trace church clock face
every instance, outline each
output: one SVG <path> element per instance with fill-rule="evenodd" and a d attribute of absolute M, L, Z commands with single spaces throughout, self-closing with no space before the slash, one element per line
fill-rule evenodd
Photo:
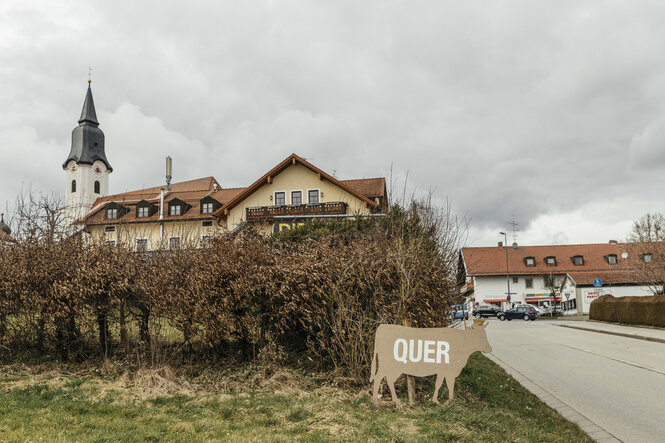
<path fill-rule="evenodd" d="M 94 165 L 93 168 L 93 172 L 95 176 L 101 176 L 103 172 L 103 171 L 102 167 L 98 165 Z"/>

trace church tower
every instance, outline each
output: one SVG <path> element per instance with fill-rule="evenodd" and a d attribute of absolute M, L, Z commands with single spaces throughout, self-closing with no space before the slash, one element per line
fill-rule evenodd
<path fill-rule="evenodd" d="M 109 175 L 113 170 L 105 155 L 105 138 L 97 120 L 90 83 L 88 79 L 88 87 L 78 125 L 72 132 L 72 141 L 70 153 L 62 166 L 65 171 L 66 179 L 66 196 L 65 200 L 67 215 L 71 223 L 87 213 L 92 207 L 96 199 L 108 194 L 108 185 Z"/>

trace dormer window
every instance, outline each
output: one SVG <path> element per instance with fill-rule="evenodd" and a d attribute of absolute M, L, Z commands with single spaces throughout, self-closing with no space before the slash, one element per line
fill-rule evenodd
<path fill-rule="evenodd" d="M 106 206 L 105 212 L 106 218 L 111 220 L 121 218 L 127 213 L 128 209 L 114 202 L 109 202 Z"/>
<path fill-rule="evenodd" d="M 584 260 L 583 256 L 579 255 L 571 257 L 571 259 L 572 263 L 576 266 L 583 266 L 584 264 Z"/>
<path fill-rule="evenodd" d="M 646 263 L 652 263 L 653 261 L 653 255 L 650 253 L 646 253 L 640 256 L 643 262 Z"/>
<path fill-rule="evenodd" d="M 168 203 L 168 214 L 171 216 L 179 216 L 184 214 L 192 207 L 180 199 L 175 198 Z"/>
<path fill-rule="evenodd" d="M 533 257 L 525 257 L 524 260 L 525 265 L 529 267 L 534 267 L 536 264 L 535 258 Z"/>
<path fill-rule="evenodd" d="M 210 196 L 208 196 L 201 199 L 200 204 L 200 208 L 201 214 L 211 214 L 221 207 L 221 204 L 216 200 Z"/>
<path fill-rule="evenodd" d="M 143 200 L 136 204 L 136 214 L 137 218 L 146 218 L 156 214 L 158 210 L 157 206 L 145 200 Z"/>
<path fill-rule="evenodd" d="M 615 254 L 611 254 L 606 256 L 605 257 L 605 258 L 608 264 L 612 265 L 616 265 L 618 262 L 617 257 Z"/>
<path fill-rule="evenodd" d="M 545 258 L 545 262 L 547 266 L 555 266 L 557 265 L 556 258 L 552 256 L 550 256 Z"/>

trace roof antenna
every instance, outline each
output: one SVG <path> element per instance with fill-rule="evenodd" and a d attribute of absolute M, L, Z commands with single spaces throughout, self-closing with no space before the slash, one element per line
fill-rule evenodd
<path fill-rule="evenodd" d="M 513 213 L 512 219 L 513 220 L 506 223 L 511 226 L 513 241 L 515 244 L 517 241 L 517 234 L 519 231 L 518 226 L 519 228 L 519 224 L 515 221 L 515 217 Z"/>
<path fill-rule="evenodd" d="M 167 190 L 171 190 L 172 169 L 172 158 L 168 155 L 166 158 L 166 178 Z"/>

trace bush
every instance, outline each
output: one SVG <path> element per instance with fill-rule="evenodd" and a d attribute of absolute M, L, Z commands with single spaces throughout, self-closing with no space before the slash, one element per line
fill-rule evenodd
<path fill-rule="evenodd" d="M 665 327 L 665 295 L 647 296 L 638 296 L 614 297 L 610 295 L 604 295 L 591 303 L 590 308 L 590 319 L 602 321 L 630 324 L 660 327 Z"/>
<path fill-rule="evenodd" d="M 0 246 L 0 354 L 6 359 L 28 351 L 36 351 L 40 358 L 71 360 L 115 356 L 146 365 L 176 364 L 184 360 L 217 361 L 262 359 L 304 354 L 322 368 L 336 367 L 358 377 L 367 377 L 374 330 L 381 323 L 409 324 L 415 326 L 444 326 L 455 291 L 456 251 L 450 251 L 451 235 L 426 208 L 414 205 L 409 211 L 395 206 L 387 216 L 328 223 L 314 222 L 302 228 L 266 238 L 246 226 L 236 232 L 219 236 L 206 248 L 138 255 L 120 246 L 86 244 L 73 237 L 64 241 L 26 241 Z"/>

